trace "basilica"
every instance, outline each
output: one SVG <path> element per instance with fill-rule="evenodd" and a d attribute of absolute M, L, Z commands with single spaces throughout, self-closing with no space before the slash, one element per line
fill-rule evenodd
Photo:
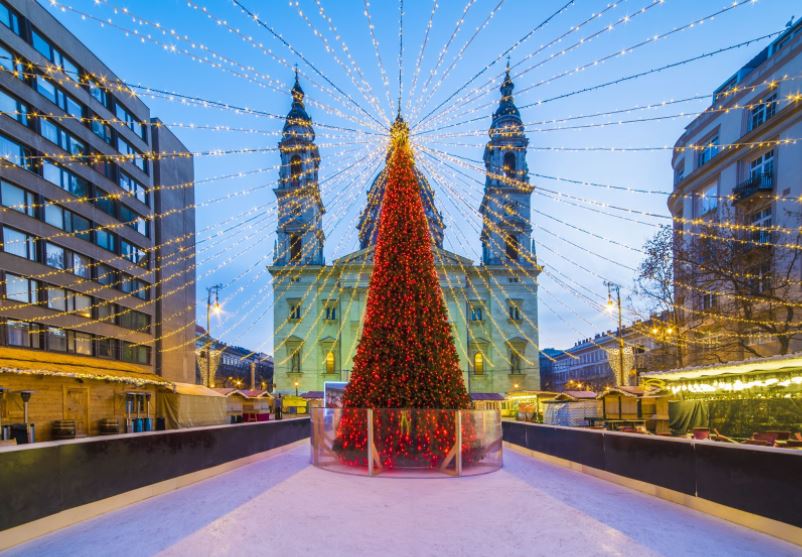
<path fill-rule="evenodd" d="M 466 385 L 476 399 L 487 393 L 506 393 L 513 390 L 539 389 L 537 279 L 541 269 L 537 264 L 530 218 L 531 192 L 525 155 L 528 144 L 520 114 L 512 99 L 513 84 L 508 67 L 484 152 L 486 175 L 483 200 L 479 209 L 484 224 L 481 232 L 482 256 L 479 264 L 443 248 L 445 229 L 442 215 L 436 208 L 434 191 L 422 172 L 415 170 L 431 235 L 436 264 Z M 366 206 L 361 213 L 358 226 L 360 249 L 326 264 L 324 257 L 323 205 L 318 184 L 319 155 L 312 122 L 304 107 L 304 94 L 297 77 L 292 92 L 292 107 L 287 116 L 280 144 L 281 168 L 276 189 L 278 221 L 274 261 L 269 268 L 273 283 L 274 305 L 274 379 L 278 393 L 322 391 L 325 381 L 347 381 L 360 336 L 386 179 L 385 171 L 379 172 L 368 189 Z"/>

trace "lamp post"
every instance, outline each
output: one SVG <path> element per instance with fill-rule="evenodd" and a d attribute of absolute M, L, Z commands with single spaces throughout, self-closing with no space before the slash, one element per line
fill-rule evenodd
<path fill-rule="evenodd" d="M 624 352 L 624 346 L 622 320 L 622 307 L 621 300 L 620 285 L 606 280 L 604 283 L 608 290 L 608 299 L 607 304 L 608 310 L 612 311 L 614 307 L 612 296 L 612 292 L 615 291 L 617 302 L 617 324 L 618 322 L 617 334 L 619 349 L 619 375 L 618 382 L 619 386 L 625 385 Z"/>
<path fill-rule="evenodd" d="M 296 398 L 298 396 L 298 392 L 299 382 L 297 381 L 294 382 L 295 390 L 295 394 Z"/>
<path fill-rule="evenodd" d="M 217 315 L 221 312 L 221 307 L 219 301 L 219 292 L 222 287 L 220 283 L 207 288 L 206 321 L 207 343 L 206 348 L 207 364 L 207 386 L 212 388 L 213 384 L 211 370 L 211 348 L 212 344 L 211 327 L 211 314 L 213 313 Z M 212 304 L 212 293 L 214 293 L 214 304 Z"/>

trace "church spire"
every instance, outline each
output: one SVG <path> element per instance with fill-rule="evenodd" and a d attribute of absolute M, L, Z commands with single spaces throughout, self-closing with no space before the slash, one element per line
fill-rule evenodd
<path fill-rule="evenodd" d="M 277 197 L 278 211 L 277 249 L 274 255 L 274 265 L 322 265 L 324 236 L 322 228 L 322 215 L 325 211 L 320 195 L 318 180 L 319 154 L 311 119 L 304 106 L 304 92 L 300 84 L 297 64 L 295 70 L 295 81 L 291 90 L 292 104 L 284 123 L 281 140 L 278 145 L 281 157 L 278 186 L 273 190 Z"/>
<path fill-rule="evenodd" d="M 483 216 L 483 227 L 481 235 L 483 250 L 483 264 L 488 265 L 504 265 L 511 268 L 533 266 L 534 253 L 530 251 L 531 238 L 530 205 L 532 188 L 529 181 L 526 153 L 528 141 L 524 133 L 524 126 L 512 96 L 514 85 L 511 75 L 511 68 L 508 60 L 504 79 L 499 89 L 501 97 L 488 132 L 490 139 L 485 148 L 484 159 L 486 170 L 485 192 L 480 210 Z"/>

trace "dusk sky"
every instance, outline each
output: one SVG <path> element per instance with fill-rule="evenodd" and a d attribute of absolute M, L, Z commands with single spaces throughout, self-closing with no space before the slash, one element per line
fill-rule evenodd
<path fill-rule="evenodd" d="M 556 97 L 723 49 L 782 30 L 793 15 L 802 15 L 802 2 L 795 0 L 726 1 L 722 0 L 623 0 L 613 7 L 605 1 L 578 0 L 522 41 L 518 42 L 567 2 L 563 0 L 439 0 L 420 64 L 419 58 L 433 4 L 430 0 L 405 1 L 402 112 L 411 124 L 447 101 L 412 132 L 459 124 L 414 137 L 422 170 L 434 179 L 436 202 L 447 223 L 445 248 L 478 262 L 481 253 L 479 208 L 484 177 L 473 161 L 481 161 L 491 116 L 498 102 L 505 61 L 500 55 L 510 48 L 515 101 L 528 128 L 530 181 L 538 187 L 532 197 L 532 219 L 539 262 L 545 267 L 539 290 L 540 346 L 565 348 L 580 338 L 614 327 L 613 318 L 600 310 L 608 295 L 602 279 L 617 281 L 629 296 L 641 245 L 662 224 L 671 224 L 665 202 L 672 186 L 671 148 L 692 117 L 710 105 L 712 92 L 772 39 L 767 38 L 672 68 L 583 93 Z M 272 353 L 272 290 L 266 266 L 271 262 L 275 233 L 275 194 L 279 157 L 275 149 L 284 120 L 289 107 L 294 66 L 297 62 L 321 153 L 320 176 L 327 238 L 324 258 L 329 262 L 359 248 L 355 226 L 369 187 L 384 156 L 385 137 L 376 124 L 394 116 L 398 86 L 399 2 L 376 0 L 367 8 L 387 81 L 384 85 L 362 0 L 241 1 L 288 43 L 295 52 L 249 18 L 230 0 L 105 1 L 69 0 L 49 9 L 125 82 L 261 111 L 261 115 L 191 105 L 135 89 L 148 105 L 196 154 L 221 149 L 222 155 L 195 157 L 198 245 L 198 323 L 205 323 L 205 286 L 222 283 L 223 316 L 213 324 L 213 335 L 254 350 Z M 700 96 L 704 98 L 663 107 L 555 123 L 549 121 Z M 665 38 L 628 50 L 637 44 L 735 5 L 731 10 Z M 640 193 L 556 181 L 545 176 L 653 191 Z M 618 120 L 651 118 L 669 116 L 662 120 L 617 124 Z M 565 130 L 559 127 L 605 123 L 612 125 Z M 609 204 L 648 214 L 622 211 L 600 205 Z M 252 154 L 229 153 L 241 149 L 262 149 Z M 464 89 L 459 89 L 482 69 L 482 74 Z M 209 180 L 242 172 L 242 177 Z M 601 65 L 593 62 L 617 53 Z M 636 315 L 627 309 L 627 322 Z"/>

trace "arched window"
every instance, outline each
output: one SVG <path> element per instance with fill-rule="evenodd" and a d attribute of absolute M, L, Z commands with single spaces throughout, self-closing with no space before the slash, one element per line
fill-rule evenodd
<path fill-rule="evenodd" d="M 299 185 L 302 171 L 302 163 L 300 155 L 295 155 L 291 158 L 290 165 L 290 178 L 291 184 L 295 187 Z"/>
<path fill-rule="evenodd" d="M 518 239 L 516 236 L 508 235 L 505 241 L 505 249 L 507 257 L 511 260 L 518 260 L 520 246 L 519 245 Z"/>
<path fill-rule="evenodd" d="M 503 163 L 503 169 L 506 176 L 513 179 L 516 177 L 516 157 L 514 152 L 509 151 L 505 153 Z"/>
<path fill-rule="evenodd" d="M 476 352 L 474 356 L 474 374 L 484 374 L 484 358 L 482 352 Z"/>
<path fill-rule="evenodd" d="M 514 349 L 510 349 L 510 373 L 515 374 L 521 374 L 521 359 L 519 353 Z"/>
<path fill-rule="evenodd" d="M 333 351 L 328 351 L 326 355 L 325 362 L 326 374 L 333 374 L 335 371 L 335 356 Z"/>

